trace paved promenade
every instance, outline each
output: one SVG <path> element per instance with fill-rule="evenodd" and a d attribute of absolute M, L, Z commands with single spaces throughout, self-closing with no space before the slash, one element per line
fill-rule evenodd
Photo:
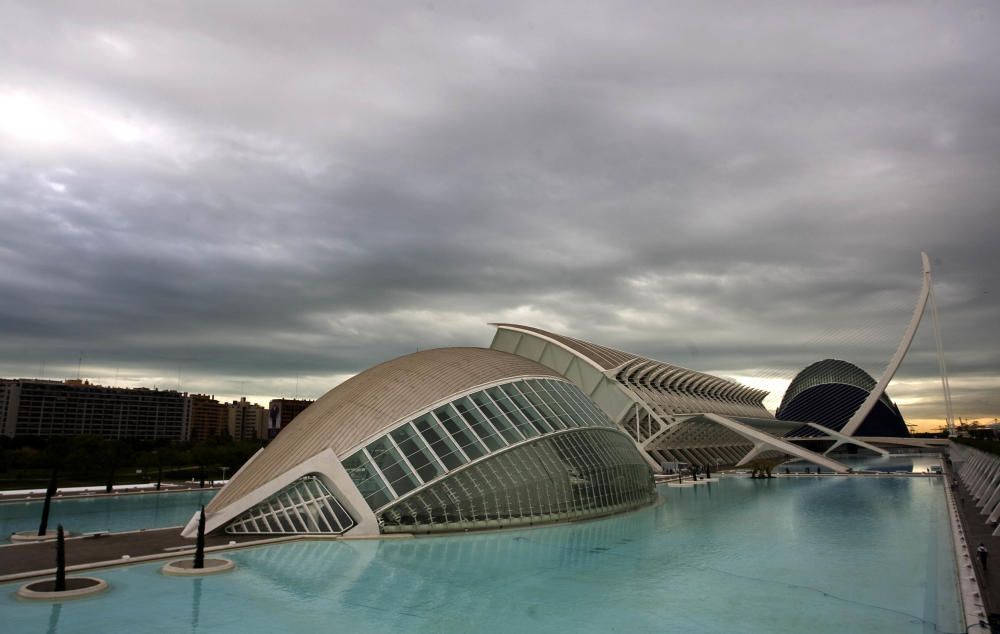
<path fill-rule="evenodd" d="M 986 546 L 990 554 L 985 571 L 976 557 L 974 564 L 985 606 L 989 615 L 1000 612 L 1000 537 L 992 537 L 995 526 L 985 524 L 986 517 L 980 514 L 973 501 L 970 493 L 960 480 L 956 493 L 960 515 L 969 549 L 974 558 L 974 551 L 981 542 Z M 990 618 L 994 625 L 994 631 L 998 631 L 995 618 Z"/>
<path fill-rule="evenodd" d="M 126 563 L 176 555 L 195 548 L 195 540 L 182 538 L 178 527 L 111 534 L 95 537 L 71 537 L 66 540 L 66 560 L 69 571 L 77 566 L 94 564 L 102 562 Z M 0 546 L 0 581 L 25 574 L 54 574 L 56 558 L 56 542 L 53 540 L 39 543 L 15 544 Z M 260 536 L 208 535 L 206 539 L 206 547 L 229 546 L 230 542 L 243 543 L 260 541 Z"/>

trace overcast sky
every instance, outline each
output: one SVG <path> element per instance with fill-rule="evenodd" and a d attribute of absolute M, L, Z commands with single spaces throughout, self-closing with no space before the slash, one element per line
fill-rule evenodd
<path fill-rule="evenodd" d="M 492 320 L 525 323 L 771 388 L 773 408 L 787 380 L 811 361 L 837 356 L 880 374 L 901 337 L 920 289 L 920 250 L 930 252 L 957 415 L 991 422 L 1000 412 L 1000 257 L 1000 2 L 842 2 L 486 3 L 278 2 L 14 2 L 0 6 L 0 377 L 83 377 L 99 382 L 177 388 L 226 398 L 317 397 L 345 378 L 380 361 L 421 348 L 490 344 Z M 929 318 L 889 392 L 909 419 L 937 424 L 944 417 Z"/>

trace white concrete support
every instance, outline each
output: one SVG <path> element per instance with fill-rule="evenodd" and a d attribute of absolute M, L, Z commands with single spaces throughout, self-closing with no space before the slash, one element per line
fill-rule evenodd
<path fill-rule="evenodd" d="M 986 634 L 990 631 L 986 621 L 987 614 L 985 604 L 980 592 L 980 585 L 977 581 L 970 551 L 959 516 L 958 507 L 953 497 L 948 475 L 945 471 L 945 495 L 952 531 L 952 546 L 954 551 L 959 587 L 959 593 L 962 604 L 963 619 L 966 632 L 979 632 Z"/>
<path fill-rule="evenodd" d="M 951 442 L 949 446 L 949 452 L 955 472 L 970 492 L 970 495 L 977 494 L 980 502 L 977 506 L 981 515 L 986 516 L 985 523 L 992 524 L 1000 522 L 1000 457 Z M 1000 537 L 1000 529 L 993 534 Z"/>
<path fill-rule="evenodd" d="M 985 493 L 993 488 L 1000 479 L 1000 458 L 994 457 L 991 464 L 983 471 L 986 475 L 982 478 L 980 483 L 973 492 L 973 499 L 978 502 L 977 506 L 981 506 Z"/>
<path fill-rule="evenodd" d="M 981 509 L 1000 484 L 1000 464 L 993 469 L 991 477 L 980 486 L 978 492 L 973 497 L 977 507 Z"/>
<path fill-rule="evenodd" d="M 1000 503 L 1000 481 L 983 504 L 981 508 L 981 514 L 991 517 L 998 507 L 998 503 Z"/>
<path fill-rule="evenodd" d="M 922 253 L 923 273 L 922 289 L 915 309 L 909 324 L 897 349 L 889 364 L 881 377 L 862 404 L 841 430 L 844 435 L 853 436 L 861 424 L 868 415 L 896 373 L 912 342 L 927 304 L 930 293 L 931 277 L 930 263 L 926 253 Z"/>
<path fill-rule="evenodd" d="M 303 476 L 317 474 L 323 478 L 326 485 L 357 524 L 345 533 L 351 536 L 372 536 L 380 534 L 377 519 L 346 471 L 337 456 L 330 448 L 324 450 L 243 497 L 223 508 L 206 515 L 205 533 L 220 528 L 234 518 L 257 505 Z M 197 512 L 182 531 L 182 536 L 189 538 L 195 537 L 197 533 L 198 517 Z"/>
<path fill-rule="evenodd" d="M 736 464 L 737 467 L 746 465 L 747 464 L 763 452 L 771 449 L 762 443 L 758 443 L 753 446 L 750 452 L 744 455 L 742 459 Z"/>
<path fill-rule="evenodd" d="M 960 476 L 963 482 L 967 484 L 972 480 L 980 467 L 985 458 L 981 455 L 977 453 L 969 456 L 968 460 L 964 464 Z"/>
<path fill-rule="evenodd" d="M 970 494 L 974 494 L 975 490 L 980 486 L 993 461 L 988 457 L 977 458 L 976 466 L 969 474 L 966 484 Z"/>
<path fill-rule="evenodd" d="M 1000 522 L 1000 504 L 997 504 L 995 508 L 990 513 L 987 517 L 986 522 L 987 524 L 991 524 L 995 523 Z"/>
<path fill-rule="evenodd" d="M 824 456 L 828 454 L 838 447 L 844 444 L 852 444 L 867 449 L 884 457 L 888 457 L 891 453 L 886 450 L 882 449 L 863 441 L 856 437 L 848 436 L 826 427 L 813 422 L 808 422 L 805 424 L 818 430 L 830 437 L 836 439 L 836 442 L 828 449 L 824 452 Z"/>
<path fill-rule="evenodd" d="M 984 458 L 983 452 L 976 452 L 974 453 L 967 449 L 964 448 L 965 459 L 958 471 L 958 474 L 963 483 L 969 484 L 968 482 L 977 469 Z"/>
<path fill-rule="evenodd" d="M 966 475 L 962 480 L 971 491 L 973 487 L 977 486 L 982 477 L 982 473 L 991 461 L 991 457 L 983 452 L 977 452 L 977 454 L 966 468 Z"/>
<path fill-rule="evenodd" d="M 764 445 L 768 449 L 794 456 L 820 466 L 828 468 L 837 473 L 846 473 L 850 470 L 840 463 L 814 452 L 808 450 L 749 426 L 719 415 L 710 413 L 703 413 L 698 416 L 723 426 L 751 440 L 754 444 L 754 449 L 749 453 L 755 455 L 761 452 L 760 445 Z M 748 457 L 744 457 L 739 464 L 745 464 Z"/>

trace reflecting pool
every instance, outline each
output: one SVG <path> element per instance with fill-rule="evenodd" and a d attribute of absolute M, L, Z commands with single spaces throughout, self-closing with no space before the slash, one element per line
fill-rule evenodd
<path fill-rule="evenodd" d="M 113 586 L 103 596 L 61 604 L 27 604 L 13 598 L 16 584 L 0 585 L 0 616 L 10 632 L 162 632 L 209 633 L 354 631 L 359 632 L 762 632 L 861 633 L 961 631 L 953 557 L 942 482 L 937 478 L 828 477 L 824 478 L 723 478 L 720 482 L 686 488 L 660 487 L 661 503 L 623 516 L 554 527 L 418 539 L 301 542 L 231 552 L 239 567 L 233 573 L 197 579 L 161 577 L 158 563 L 97 572 Z"/>
<path fill-rule="evenodd" d="M 874 471 L 886 473 L 928 473 L 941 467 L 941 456 L 935 453 L 915 454 L 892 454 L 885 456 L 876 455 L 865 452 L 864 454 L 853 455 L 833 454 L 831 458 L 856 471 Z M 793 472 L 802 471 L 806 469 L 814 471 L 816 466 L 811 463 L 797 460 L 782 464 L 777 470 L 782 472 L 786 466 Z M 829 472 L 828 468 L 823 470 Z"/>
<path fill-rule="evenodd" d="M 61 523 L 65 529 L 76 534 L 95 531 L 124 531 L 145 528 L 159 528 L 186 524 L 202 504 L 207 504 L 218 491 L 206 489 L 193 491 L 115 495 L 80 498 L 53 499 L 50 509 L 49 527 L 54 528 Z M 0 505 L 0 539 L 4 539 L 15 531 L 38 529 L 43 504 L 42 499 L 28 502 L 5 502 Z"/>

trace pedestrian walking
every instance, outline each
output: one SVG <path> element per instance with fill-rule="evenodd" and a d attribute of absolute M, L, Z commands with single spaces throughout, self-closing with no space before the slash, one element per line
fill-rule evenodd
<path fill-rule="evenodd" d="M 988 557 L 989 555 L 987 547 L 982 543 L 980 543 L 976 550 L 979 559 L 984 570 L 984 572 L 987 568 Z"/>

